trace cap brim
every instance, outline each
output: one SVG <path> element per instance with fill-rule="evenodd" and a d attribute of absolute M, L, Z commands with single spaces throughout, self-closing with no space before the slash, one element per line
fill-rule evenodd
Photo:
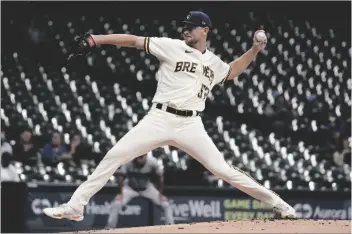
<path fill-rule="evenodd" d="M 182 21 L 183 24 L 189 24 L 200 27 L 208 27 L 210 29 L 213 27 L 206 25 L 205 26 L 203 25 L 196 24 L 192 22 L 188 21 Z"/>
<path fill-rule="evenodd" d="M 189 21 L 182 21 L 183 24 L 189 24 L 197 26 L 201 26 L 199 25 Z"/>

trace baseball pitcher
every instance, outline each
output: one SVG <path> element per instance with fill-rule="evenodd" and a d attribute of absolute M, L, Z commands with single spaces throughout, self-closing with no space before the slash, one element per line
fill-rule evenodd
<path fill-rule="evenodd" d="M 118 168 L 135 158 L 161 146 L 170 145 L 181 149 L 204 165 L 210 172 L 251 196 L 268 204 L 284 218 L 296 218 L 295 210 L 272 191 L 259 184 L 252 178 L 235 167 L 228 165 L 221 153 L 208 135 L 199 115 L 205 108 L 205 101 L 212 89 L 216 85 L 222 85 L 225 81 L 235 79 L 244 71 L 266 45 L 267 39 L 263 30 L 259 30 L 254 33 L 252 47 L 240 57 L 229 63 L 223 61 L 206 47 L 207 36 L 212 27 L 210 19 L 205 13 L 197 11 L 191 11 L 183 22 L 183 40 L 173 39 L 162 37 L 146 37 L 123 34 L 97 35 L 86 34 L 78 40 L 77 48 L 70 54 L 68 59 L 89 53 L 97 45 L 118 45 L 124 47 L 132 47 L 143 50 L 148 54 L 154 56 L 160 61 L 159 68 L 156 74 L 157 84 L 157 90 L 153 99 L 153 105 L 145 117 L 132 129 L 116 143 L 85 182 L 80 185 L 67 203 L 54 208 L 47 208 L 42 211 L 50 217 L 59 219 L 64 218 L 78 221 L 83 219 L 83 209 L 91 197 L 101 189 Z"/>
<path fill-rule="evenodd" d="M 108 221 L 106 228 L 115 228 L 118 222 L 118 216 L 121 209 L 126 204 L 135 197 L 140 196 L 146 197 L 156 204 L 162 207 L 164 211 L 166 220 L 166 224 L 174 224 L 172 210 L 166 197 L 162 195 L 163 181 L 163 166 L 159 164 L 157 160 L 151 156 L 143 155 L 136 158 L 121 167 L 118 171 L 120 175 L 120 193 L 112 204 Z M 159 183 L 159 192 L 151 182 L 150 178 L 153 174 L 157 174 L 160 180 Z"/>

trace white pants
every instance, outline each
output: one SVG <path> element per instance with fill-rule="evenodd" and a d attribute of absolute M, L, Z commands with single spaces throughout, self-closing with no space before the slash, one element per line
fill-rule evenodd
<path fill-rule="evenodd" d="M 174 222 L 172 211 L 171 207 L 166 197 L 162 196 L 163 198 L 161 201 L 161 195 L 159 191 L 155 187 L 152 183 L 149 182 L 145 190 L 141 191 L 136 191 L 127 185 L 123 186 L 122 196 L 117 196 L 115 200 L 112 204 L 106 228 L 115 228 L 118 222 L 118 217 L 121 210 L 123 206 L 130 202 L 134 197 L 141 196 L 149 199 L 155 204 L 161 206 L 164 211 L 166 220 L 166 224 L 173 224 Z"/>
<path fill-rule="evenodd" d="M 239 170 L 228 165 L 222 155 L 206 132 L 200 117 L 185 117 L 179 116 L 154 108 L 152 108 L 144 118 L 132 129 L 124 136 L 117 143 L 106 155 L 88 179 L 78 187 L 68 203 L 72 207 L 78 210 L 82 210 L 92 196 L 100 190 L 119 167 L 125 164 L 131 160 L 148 152 L 156 148 L 166 145 L 172 145 L 182 150 L 203 164 L 210 172 L 237 188 L 251 196 L 268 204 L 273 207 L 282 200 L 278 195 L 257 183 L 257 182 Z"/>

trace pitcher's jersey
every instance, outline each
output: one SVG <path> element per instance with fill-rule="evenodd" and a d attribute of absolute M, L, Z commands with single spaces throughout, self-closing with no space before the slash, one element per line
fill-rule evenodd
<path fill-rule="evenodd" d="M 125 183 L 133 189 L 137 191 L 141 191 L 146 189 L 147 186 L 150 182 L 150 178 L 152 174 L 161 175 L 163 174 L 163 165 L 158 163 L 157 159 L 149 155 L 148 154 L 145 164 L 141 167 L 136 167 L 134 163 L 133 164 L 133 160 L 124 165 L 119 168 L 117 172 L 121 174 L 125 175 L 126 179 L 125 178 Z"/>
<path fill-rule="evenodd" d="M 164 37 L 146 37 L 144 43 L 144 49 L 147 53 L 155 56 L 160 61 L 160 65 L 156 74 L 156 78 L 158 82 L 156 94 L 153 99 L 153 103 L 160 103 L 167 104 L 177 109 L 184 110 L 190 110 L 203 111 L 205 107 L 205 101 L 208 95 L 216 84 L 222 84 L 227 79 L 231 72 L 229 65 L 224 62 L 217 56 L 207 49 L 204 53 L 187 45 L 184 41 L 176 39 L 172 39 Z"/>

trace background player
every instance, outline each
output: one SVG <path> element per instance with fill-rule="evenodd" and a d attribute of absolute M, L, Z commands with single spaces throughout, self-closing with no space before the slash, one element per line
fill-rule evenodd
<path fill-rule="evenodd" d="M 172 211 L 171 207 L 166 197 L 162 195 L 162 191 L 164 183 L 163 174 L 163 166 L 153 157 L 146 154 L 136 158 L 120 168 L 118 172 L 120 175 L 120 186 L 121 192 L 116 198 L 112 205 L 109 216 L 108 221 L 106 228 L 115 228 L 118 223 L 118 216 L 120 211 L 123 206 L 127 204 L 130 200 L 137 196 L 141 196 L 145 197 L 149 199 L 157 205 L 161 206 L 164 210 L 166 220 L 166 224 L 172 224 L 174 223 Z M 159 178 L 159 192 L 156 188 L 151 181 L 151 176 L 156 174 Z"/>
<path fill-rule="evenodd" d="M 253 197 L 268 204 L 284 218 L 296 218 L 295 210 L 272 191 L 261 185 L 245 173 L 237 168 L 228 165 L 223 156 L 207 133 L 199 115 L 205 108 L 205 101 L 214 86 L 223 84 L 227 80 L 232 80 L 242 73 L 255 58 L 259 52 L 265 48 L 267 40 L 263 30 L 254 33 L 252 47 L 240 57 L 228 64 L 224 62 L 216 55 L 207 49 L 207 37 L 212 25 L 209 17 L 202 12 L 192 11 L 187 16 L 184 22 L 183 40 L 155 37 L 143 37 L 125 34 L 95 35 L 87 34 L 83 37 L 79 38 L 77 47 L 69 57 L 71 59 L 79 55 L 87 55 L 95 45 L 116 45 L 144 49 L 147 54 L 154 55 L 160 62 L 156 78 L 158 82 L 156 94 L 153 99 L 153 105 L 149 112 L 139 123 L 117 142 L 113 148 L 107 152 L 104 158 L 87 180 L 79 186 L 67 204 L 63 204 L 58 207 L 44 209 L 43 212 L 50 217 L 59 219 L 64 218 L 78 221 L 83 219 L 84 206 L 88 203 L 89 199 L 100 190 L 119 167 L 127 163 L 133 159 L 163 145 L 172 145 L 182 150 L 200 162 L 211 172 L 228 183 Z M 259 39 L 258 35 L 262 35 Z"/>

